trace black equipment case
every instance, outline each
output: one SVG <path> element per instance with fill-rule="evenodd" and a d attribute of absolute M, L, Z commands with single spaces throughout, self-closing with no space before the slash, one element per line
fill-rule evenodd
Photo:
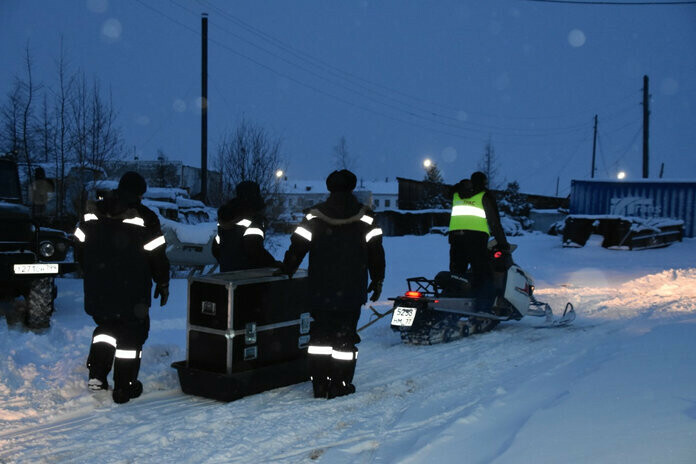
<path fill-rule="evenodd" d="M 300 270 L 290 279 L 286 276 L 273 276 L 274 268 L 263 268 L 192 277 L 188 281 L 187 338 L 187 360 L 173 363 L 172 367 L 177 369 L 182 390 L 186 393 L 226 401 L 231 401 L 247 395 L 308 380 L 307 353 L 311 318 L 307 304 L 307 286 L 306 271 Z"/>

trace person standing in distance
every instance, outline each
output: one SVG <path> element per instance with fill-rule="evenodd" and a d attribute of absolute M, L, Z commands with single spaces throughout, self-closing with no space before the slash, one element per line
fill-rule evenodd
<path fill-rule="evenodd" d="M 268 267 L 277 267 L 280 263 L 264 248 L 265 226 L 262 214 L 266 204 L 261 196 L 259 185 L 252 181 L 242 181 L 236 187 L 236 197 L 221 206 L 218 211 L 218 233 L 213 243 L 212 252 L 219 264 L 221 272 Z"/>
<path fill-rule="evenodd" d="M 356 185 L 356 176 L 348 170 L 333 171 L 325 181 L 330 194 L 327 200 L 312 207 L 309 212 L 291 236 L 291 244 L 285 255 L 281 270 L 290 276 L 297 270 L 305 255 L 309 252 L 308 279 L 310 309 L 313 319 L 308 350 L 310 375 L 312 380 L 314 397 L 330 399 L 354 393 L 356 388 L 352 383 L 356 366 L 358 349 L 356 345 L 360 340 L 356 330 L 362 304 L 366 302 L 368 293 L 372 292 L 370 300 L 377 301 L 381 293 L 385 272 L 385 258 L 382 243 L 382 230 L 376 226 L 374 216 L 370 209 L 359 202 L 352 192 Z M 368 272 L 372 282 L 368 287 Z"/>
<path fill-rule="evenodd" d="M 144 178 L 130 170 L 123 175 L 116 190 L 90 207 L 74 233 L 79 242 L 76 246 L 76 256 L 82 267 L 84 279 L 84 305 L 86 313 L 92 316 L 97 326 L 93 333 L 87 364 L 89 371 L 88 388 L 93 391 L 108 390 L 107 376 L 113 366 L 113 400 L 117 403 L 124 403 L 141 395 L 143 387 L 138 378 L 143 345 L 148 337 L 152 282 L 156 284 L 154 298 L 160 297 L 160 306 L 165 306 L 169 295 L 169 262 L 165 253 L 166 245 L 157 216 L 140 202 L 147 188 Z"/>
<path fill-rule="evenodd" d="M 495 199 L 492 194 L 487 188 L 487 178 L 483 172 L 474 172 L 469 179 L 463 179 L 452 188 L 452 209 L 449 230 L 450 256 L 450 272 L 463 275 L 471 265 L 472 279 L 472 286 L 477 296 L 477 311 L 484 311 L 490 308 L 494 296 L 492 287 L 493 273 L 489 260 L 488 243 L 489 236 L 493 235 L 497 242 L 497 248 L 503 251 L 509 251 L 509 246 L 500 221 L 500 217 Z"/>

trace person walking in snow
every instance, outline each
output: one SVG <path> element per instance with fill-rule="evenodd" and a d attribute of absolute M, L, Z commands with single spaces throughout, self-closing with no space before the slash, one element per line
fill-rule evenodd
<path fill-rule="evenodd" d="M 487 188 L 487 176 L 481 172 L 474 172 L 469 179 L 463 179 L 452 188 L 452 209 L 449 230 L 450 256 L 450 272 L 461 275 L 465 274 L 471 265 L 472 285 L 478 295 L 477 311 L 488 310 L 492 304 L 492 286 L 493 272 L 490 264 L 488 248 L 488 239 L 492 234 L 495 238 L 497 243 L 496 247 L 502 251 L 509 251 L 509 246 L 500 221 L 500 217 L 495 199 Z"/>
<path fill-rule="evenodd" d="M 169 262 L 165 253 L 166 244 L 157 216 L 140 202 L 147 188 L 145 180 L 138 173 L 130 171 L 123 175 L 116 190 L 89 208 L 76 230 L 76 256 L 81 264 L 84 276 L 84 305 L 86 313 L 92 316 L 97 326 L 93 333 L 87 364 L 89 371 L 88 388 L 93 391 L 108 390 L 107 376 L 113 366 L 113 400 L 117 403 L 124 403 L 141 395 L 143 387 L 138 378 L 143 345 L 148 336 L 150 323 L 149 317 L 152 283 L 155 282 L 154 298 L 160 297 L 160 306 L 165 306 L 169 295 Z"/>
<path fill-rule="evenodd" d="M 265 204 L 261 196 L 259 185 L 252 181 L 243 181 L 236 186 L 236 197 L 221 206 L 218 211 L 218 233 L 213 244 L 212 251 L 220 266 L 220 272 L 267 267 L 278 267 L 279 263 L 264 247 L 265 226 L 262 215 Z"/>
<path fill-rule="evenodd" d="M 352 192 L 356 185 L 356 176 L 348 170 L 333 171 L 325 181 L 330 194 L 327 200 L 312 207 L 309 212 L 291 236 L 291 244 L 285 255 L 281 270 L 290 276 L 297 270 L 305 255 L 309 252 L 308 279 L 310 309 L 313 319 L 310 342 L 308 349 L 310 375 L 312 380 L 314 397 L 330 399 L 356 392 L 352 382 L 356 365 L 358 349 L 356 345 L 360 340 L 356 330 L 362 304 L 366 302 L 368 293 L 372 291 L 371 300 L 377 301 L 381 293 L 385 272 L 385 260 L 382 242 L 382 230 L 376 226 L 374 216 L 370 209 L 359 202 Z M 368 272 L 372 282 L 367 284 Z"/>

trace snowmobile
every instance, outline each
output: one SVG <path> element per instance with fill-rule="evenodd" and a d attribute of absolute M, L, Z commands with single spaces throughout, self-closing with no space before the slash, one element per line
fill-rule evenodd
<path fill-rule="evenodd" d="M 391 322 L 391 329 L 400 333 L 402 341 L 413 344 L 433 344 L 451 341 L 476 333 L 489 331 L 502 321 L 519 320 L 525 316 L 545 317 L 544 327 L 555 327 L 568 325 L 576 318 L 572 303 L 568 302 L 561 317 L 554 316 L 551 307 L 546 303 L 538 301 L 533 295 L 534 285 L 532 277 L 512 261 L 511 255 L 516 246 L 511 244 L 509 252 L 497 249 L 493 238 L 488 245 L 493 274 L 493 280 L 487 292 L 476 292 L 471 286 L 472 274 L 459 275 L 444 271 L 437 274 L 434 279 L 415 277 L 407 279 L 408 290 L 404 295 L 389 299 L 394 301 Z"/>

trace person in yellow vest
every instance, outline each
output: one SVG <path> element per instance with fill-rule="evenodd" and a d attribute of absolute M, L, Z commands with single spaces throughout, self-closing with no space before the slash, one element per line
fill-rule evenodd
<path fill-rule="evenodd" d="M 474 172 L 469 179 L 463 179 L 452 188 L 452 209 L 449 230 L 450 256 L 450 273 L 462 275 L 470 270 L 472 274 L 472 284 L 479 301 L 476 310 L 487 310 L 492 302 L 493 295 L 492 286 L 492 280 L 493 276 L 487 246 L 490 235 L 496 238 L 498 249 L 505 251 L 509 250 L 509 245 L 506 239 L 501 223 L 497 205 L 492 193 L 487 190 L 487 176 L 481 172 Z"/>

